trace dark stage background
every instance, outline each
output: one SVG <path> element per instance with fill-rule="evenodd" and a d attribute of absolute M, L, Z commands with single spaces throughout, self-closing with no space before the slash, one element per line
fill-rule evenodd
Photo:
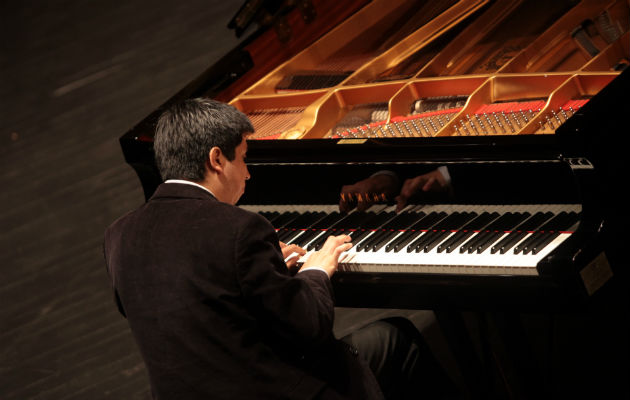
<path fill-rule="evenodd" d="M 114 307 L 103 261 L 101 246 L 103 230 L 111 221 L 144 201 L 139 179 L 124 161 L 118 141 L 119 137 L 237 44 L 237 38 L 226 26 L 242 2 L 213 0 L 159 1 L 62 0 L 49 2 L 37 1 L 0 1 L 1 37 L 0 72 L 0 244 L 0 399 L 148 399 L 147 375 L 126 323 Z"/>
<path fill-rule="evenodd" d="M 109 0 L 1 1 L 0 8 L 0 245 L 0 400 L 49 399 L 149 399 L 147 374 L 125 320 L 116 312 L 104 265 L 101 246 L 104 229 L 116 218 L 145 201 L 138 177 L 125 162 L 117 139 L 239 43 L 227 24 L 243 2 L 211 0 L 113 1 Z M 576 382 L 575 393 L 583 386 L 596 393 L 601 382 L 603 392 L 608 392 L 611 384 L 627 394 L 628 348 L 626 335 L 627 307 L 595 311 L 587 321 L 576 315 L 565 316 L 554 332 L 558 343 L 579 334 L 574 347 L 562 347 L 544 361 L 556 359 L 559 393 Z M 454 378 L 459 379 L 429 311 L 411 311 L 407 313 L 425 333 Z M 350 310 L 340 310 L 335 328 L 340 335 L 366 317 L 372 319 L 388 311 L 367 311 L 359 316 Z M 582 367 L 584 351 L 594 359 Z M 570 366 L 570 373 L 562 374 L 560 369 Z M 621 360 L 622 370 L 611 367 Z"/>

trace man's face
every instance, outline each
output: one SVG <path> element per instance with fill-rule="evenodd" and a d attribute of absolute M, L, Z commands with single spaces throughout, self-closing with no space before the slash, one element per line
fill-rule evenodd
<path fill-rule="evenodd" d="M 247 142 L 244 136 L 242 140 L 235 150 L 235 158 L 231 161 L 227 160 L 225 168 L 226 186 L 229 192 L 227 202 L 234 205 L 244 193 L 246 182 L 250 177 L 245 161 L 247 150 Z"/>

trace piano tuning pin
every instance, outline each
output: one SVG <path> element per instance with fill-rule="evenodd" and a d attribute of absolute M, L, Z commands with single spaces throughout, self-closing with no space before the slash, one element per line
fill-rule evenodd
<path fill-rule="evenodd" d="M 515 133 L 515 130 L 511 122 L 508 118 L 505 112 L 501 112 L 501 116 L 503 117 L 506 122 L 506 123 L 510 129 L 512 133 Z"/>
<path fill-rule="evenodd" d="M 426 136 L 432 136 L 431 129 L 429 125 L 429 123 L 428 119 L 424 118 L 423 118 L 422 122 L 422 126 L 426 132 Z"/>
<path fill-rule="evenodd" d="M 525 122 L 526 123 L 530 122 L 529 121 L 529 120 L 521 108 L 519 111 L 519 112 L 521 116 Z"/>
<path fill-rule="evenodd" d="M 509 116 L 510 115 L 511 115 L 513 120 L 514 120 L 519 130 L 522 128 L 522 127 L 519 120 L 518 121 L 518 117 L 516 113 L 517 112 L 510 112 Z"/>
<path fill-rule="evenodd" d="M 492 121 L 488 115 L 487 113 L 483 113 L 483 115 L 485 118 L 488 124 L 495 134 L 497 134 L 497 131 Z"/>
<path fill-rule="evenodd" d="M 388 131 L 390 137 L 394 137 L 397 136 L 396 134 L 391 127 L 390 124 L 384 124 L 384 131 Z"/>
<path fill-rule="evenodd" d="M 558 126 L 562 125 L 562 122 L 554 110 L 552 108 L 551 112 L 553 116 L 556 120 L 558 122 Z"/>
<path fill-rule="evenodd" d="M 530 118 L 533 118 L 536 114 L 536 112 L 535 112 L 531 109 L 528 110 Z M 540 109 L 539 110 L 540 112 Z"/>
<path fill-rule="evenodd" d="M 477 134 L 475 135 L 480 135 L 480 134 L 475 125 L 474 122 L 470 116 L 471 115 L 466 114 L 466 118 L 468 119 L 469 123 L 469 124 L 471 128 Z"/>
<path fill-rule="evenodd" d="M 554 130 L 556 129 L 555 125 L 551 119 L 548 115 L 545 116 L 547 123 L 552 130 Z"/>

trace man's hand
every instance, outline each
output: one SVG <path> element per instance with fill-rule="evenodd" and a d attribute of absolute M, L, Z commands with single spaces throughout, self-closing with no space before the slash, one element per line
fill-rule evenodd
<path fill-rule="evenodd" d="M 403 184 L 399 195 L 395 199 L 397 204 L 396 207 L 396 212 L 400 212 L 406 206 L 409 199 L 410 198 L 420 191 L 425 192 L 431 192 L 435 193 L 446 192 L 450 190 L 450 186 L 441 172 L 437 169 L 434 171 L 405 180 Z"/>
<path fill-rule="evenodd" d="M 329 277 L 331 277 L 337 269 L 338 265 L 338 259 L 342 252 L 349 250 L 352 246 L 350 236 L 346 235 L 340 235 L 338 236 L 330 236 L 319 251 L 312 253 L 302 267 L 301 270 L 310 267 L 318 267 L 325 270 Z"/>
<path fill-rule="evenodd" d="M 398 187 L 398 178 L 390 174 L 384 173 L 379 173 L 350 185 L 344 185 L 341 190 L 339 207 L 341 212 L 347 212 L 351 210 L 355 207 L 360 211 L 366 211 L 375 201 L 375 197 L 384 200 L 392 198 Z"/>
<path fill-rule="evenodd" d="M 297 265 L 297 262 L 300 257 L 306 254 L 306 250 L 294 244 L 288 245 L 280 241 L 279 242 L 283 257 L 288 268 L 291 269 Z"/>

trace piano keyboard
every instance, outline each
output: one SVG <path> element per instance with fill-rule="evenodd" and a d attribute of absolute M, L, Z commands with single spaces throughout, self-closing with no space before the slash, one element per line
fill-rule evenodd
<path fill-rule="evenodd" d="M 269 219 L 276 229 L 280 240 L 288 244 L 296 244 L 307 250 L 307 254 L 299 259 L 299 263 L 305 262 L 311 253 L 319 249 L 329 235 L 347 234 L 352 237 L 353 248 L 341 255 L 339 261 L 339 271 L 382 273 L 427 273 L 473 275 L 485 274 L 498 275 L 538 275 L 537 264 L 571 235 L 579 223 L 581 206 L 574 204 L 551 204 L 547 205 L 420 205 L 408 207 L 397 215 L 393 206 L 375 205 L 365 212 L 340 213 L 337 206 L 308 205 L 290 206 L 241 206 L 251 211 L 257 212 Z"/>

